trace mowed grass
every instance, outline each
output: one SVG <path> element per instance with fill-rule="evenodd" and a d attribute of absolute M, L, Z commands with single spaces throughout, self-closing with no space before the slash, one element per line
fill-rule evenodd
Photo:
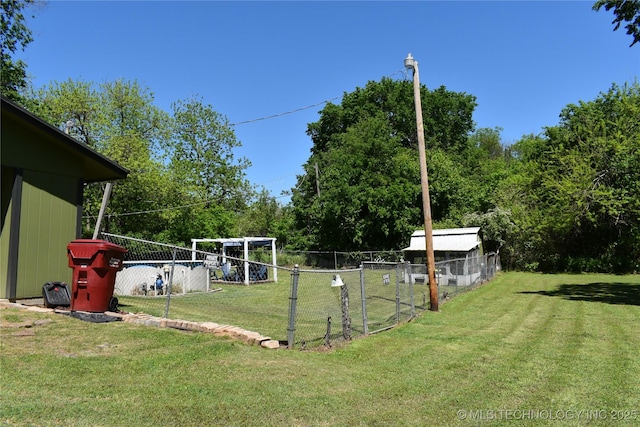
<path fill-rule="evenodd" d="M 14 309 L 2 310 L 0 409 L 0 425 L 85 426 L 253 426 L 276 425 L 301 426 L 399 426 L 542 425 L 640 425 L 640 276 L 504 274 L 492 281 L 443 304 L 439 313 L 426 312 L 412 322 L 326 352 L 268 350 L 205 334 L 119 323 L 93 324 L 60 315 L 35 313 Z M 20 321 L 52 320 L 27 329 L 16 327 Z"/>
<path fill-rule="evenodd" d="M 283 270 L 279 283 L 268 282 L 247 286 L 235 283 L 215 282 L 212 286 L 213 292 L 198 292 L 172 295 L 169 302 L 168 318 L 202 322 L 207 321 L 237 326 L 282 341 L 287 341 L 292 288 L 292 279 Z M 336 322 L 334 333 L 340 335 L 342 308 L 340 287 L 330 287 L 334 273 L 320 270 L 312 272 L 307 270 L 300 273 L 296 301 L 296 341 L 317 341 L 319 346 L 323 343 L 327 328 L 327 319 L 330 315 Z M 365 270 L 365 282 L 368 329 L 372 331 L 396 324 L 395 265 L 393 269 L 377 271 Z M 121 311 L 136 313 L 141 312 L 162 318 L 167 307 L 166 296 L 118 296 Z M 345 284 L 349 289 L 350 317 L 355 336 L 364 331 L 360 282 L 360 271 L 341 272 Z M 401 322 L 409 320 L 411 313 L 409 285 L 401 283 Z M 426 307 L 424 295 L 429 290 L 423 285 L 417 285 L 413 287 L 416 295 L 416 311 L 420 312 Z M 386 273 L 393 277 L 393 282 L 384 285 L 382 277 Z"/>

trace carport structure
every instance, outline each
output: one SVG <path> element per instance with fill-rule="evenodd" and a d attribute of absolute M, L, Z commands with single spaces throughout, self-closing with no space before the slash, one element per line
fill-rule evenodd
<path fill-rule="evenodd" d="M 250 264 L 253 264 L 249 260 L 249 249 L 259 247 L 270 247 L 272 259 L 273 282 L 277 282 L 276 251 L 276 245 L 275 247 L 276 238 L 268 237 L 243 237 L 239 238 L 227 238 L 205 239 L 191 239 L 192 245 L 192 261 L 196 260 L 197 243 L 214 243 L 222 246 L 222 255 L 223 263 L 227 255 L 227 248 L 242 248 L 243 252 L 243 266 L 244 272 L 241 276 L 247 286 L 250 282 Z"/>

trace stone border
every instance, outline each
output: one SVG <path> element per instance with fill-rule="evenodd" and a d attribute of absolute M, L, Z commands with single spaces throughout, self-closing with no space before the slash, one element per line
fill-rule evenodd
<path fill-rule="evenodd" d="M 151 326 L 191 331 L 197 332 L 210 333 L 220 337 L 228 337 L 242 341 L 250 345 L 259 345 L 264 348 L 271 349 L 278 349 L 280 346 L 279 341 L 267 337 L 255 332 L 245 330 L 238 327 L 210 322 L 196 322 L 155 317 L 142 313 L 127 313 L 105 312 L 107 315 L 120 318 L 123 322 L 147 326 Z M 68 310 L 59 310 L 13 303 L 5 299 L 0 299 L 0 308 L 18 308 L 36 312 L 68 314 Z"/>

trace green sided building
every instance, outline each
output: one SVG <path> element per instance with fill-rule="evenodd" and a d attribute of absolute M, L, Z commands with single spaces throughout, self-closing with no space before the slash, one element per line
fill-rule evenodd
<path fill-rule="evenodd" d="M 1 209 L 0 260 L 0 299 L 16 300 L 42 296 L 42 286 L 48 282 L 62 282 L 71 283 L 72 271 L 68 266 L 66 245 L 81 236 L 83 192 L 84 183 L 125 179 L 128 173 L 126 169 L 2 96 L 1 101 L 0 143 L 1 149 Z"/>

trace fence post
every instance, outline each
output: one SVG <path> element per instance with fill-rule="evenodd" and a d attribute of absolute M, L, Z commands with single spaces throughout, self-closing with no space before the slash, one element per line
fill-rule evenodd
<path fill-rule="evenodd" d="M 349 297 L 348 286 L 349 285 L 345 284 L 340 287 L 341 296 L 342 318 L 342 322 L 343 338 L 346 340 L 351 340 L 351 320 L 349 314 Z"/>
<path fill-rule="evenodd" d="M 331 323 L 332 319 L 331 316 L 328 316 L 327 321 L 327 328 L 325 336 L 325 345 L 326 347 L 330 347 L 331 346 L 330 342 L 331 332 Z"/>
<path fill-rule="evenodd" d="M 296 264 L 293 271 L 292 276 L 292 284 L 290 300 L 289 317 L 288 327 L 287 331 L 288 349 L 293 349 L 294 343 L 296 309 L 297 299 L 297 295 L 299 276 L 300 273 L 298 264 Z"/>
<path fill-rule="evenodd" d="M 167 293 L 166 304 L 163 318 L 167 318 L 168 316 L 170 304 L 170 299 L 172 291 L 172 285 L 175 267 L 175 263 L 177 254 L 177 250 L 174 246 L 173 251 L 171 269 L 170 268 L 169 282 L 167 285 Z"/>
<path fill-rule="evenodd" d="M 367 316 L 366 297 L 365 283 L 364 272 L 364 264 L 360 264 L 360 275 L 361 297 L 362 307 L 363 327 L 363 331 L 364 335 L 368 335 L 369 331 L 368 330 L 368 320 Z"/>
<path fill-rule="evenodd" d="M 400 281 L 397 274 L 396 273 L 396 278 L 395 283 L 396 293 L 395 297 L 396 301 L 396 324 L 399 324 L 401 320 L 400 317 L 401 298 L 400 297 Z"/>
<path fill-rule="evenodd" d="M 415 318 L 415 305 L 414 292 L 414 288 L 412 280 L 409 277 L 409 283 L 408 281 L 409 287 L 410 298 L 411 312 L 411 318 Z M 410 269 L 410 264 L 408 261 L 405 266 L 402 267 L 406 270 Z M 407 277 L 406 273 L 404 277 Z M 405 278 L 405 282 L 406 284 L 406 280 Z"/>

